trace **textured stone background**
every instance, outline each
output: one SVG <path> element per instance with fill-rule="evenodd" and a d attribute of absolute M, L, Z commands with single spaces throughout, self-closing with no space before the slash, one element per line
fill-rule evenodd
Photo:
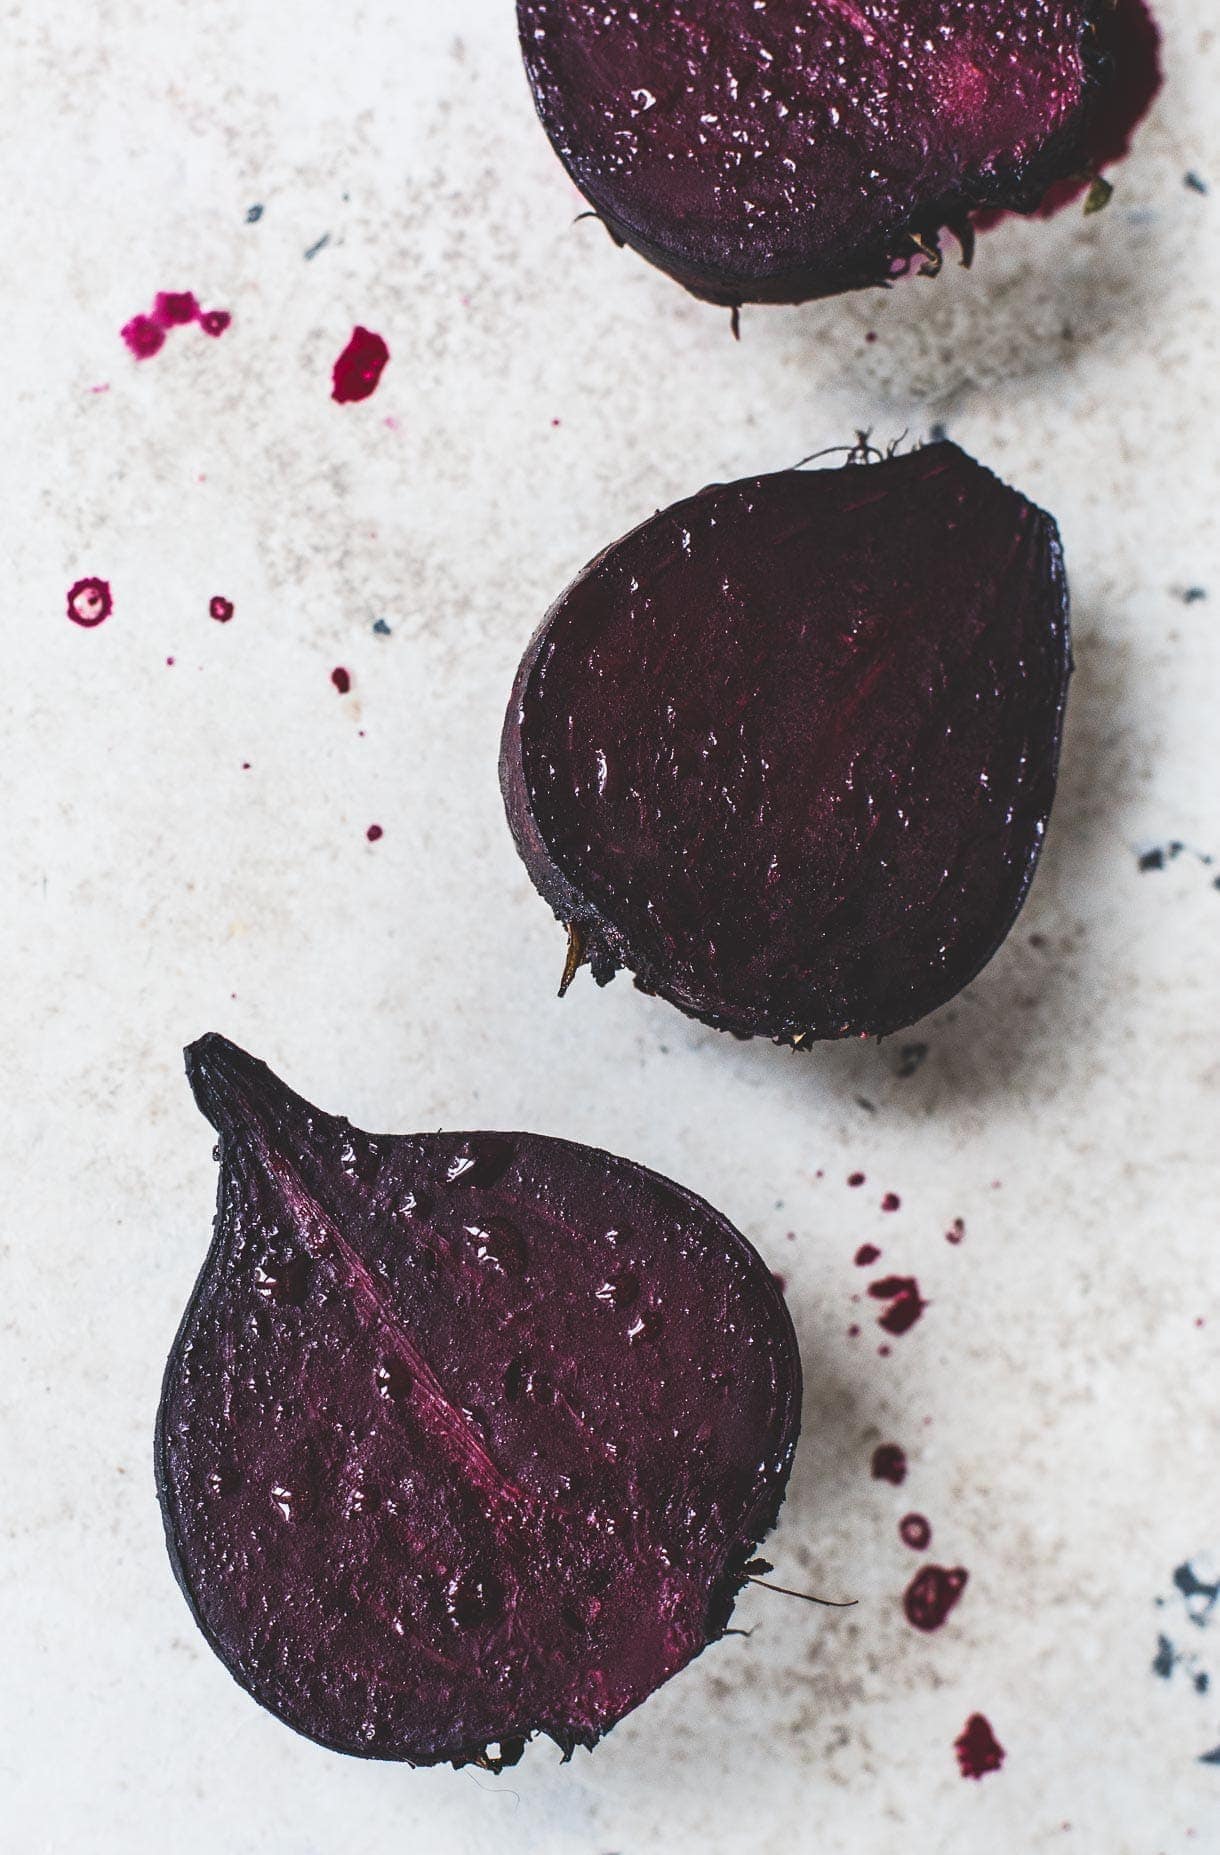
<path fill-rule="evenodd" d="M 976 268 L 860 300 L 744 315 L 742 338 L 587 223 L 531 112 L 507 0 L 362 5 L 20 1 L 4 9 L 3 619 L 2 1214 L 0 1840 L 20 1854 L 593 1855 L 1081 1851 L 1125 1855 L 1220 1849 L 1220 1698 L 1191 1677 L 1220 1670 L 1220 1632 L 1172 1586 L 1173 1567 L 1220 1549 L 1217 1197 L 1219 863 L 1217 786 L 1220 49 L 1210 0 L 1160 0 L 1169 82 L 1104 216 L 1004 227 L 983 241 Z M 784 1273 L 808 1368 L 807 1432 L 773 1555 L 791 1581 L 862 1601 L 836 1614 L 749 1592 L 729 1639 L 569 1768 L 544 1744 L 504 1779 L 346 1762 L 295 1738 L 243 1696 L 197 1637 L 165 1562 L 149 1458 L 161 1364 L 207 1240 L 214 1189 L 210 1134 L 188 1100 L 178 1049 L 212 1026 L 268 1057 L 300 1090 L 374 1128 L 513 1124 L 606 1144 L 680 1178 L 724 1208 Z M 969 993 L 917 1030 L 927 1060 L 900 1079 L 898 1044 L 789 1055 L 721 1040 L 619 984 L 554 1000 L 562 938 L 519 867 L 501 817 L 494 762 L 502 707 L 521 647 L 551 597 L 603 542 L 702 481 L 782 466 L 869 425 L 882 441 L 937 423 L 1061 517 L 1074 586 L 1078 662 L 1060 800 L 1041 873 L 1016 933 Z M 895 1532 L 908 1507 L 932 1519 L 934 1560 L 970 1569 L 967 1593 L 940 1635 L 917 1636 L 899 1606 L 917 1561 Z M 117 332 L 160 289 L 191 289 L 235 316 L 220 342 L 186 330 L 137 366 Z M 932 1299 L 922 1322 L 884 1358 L 852 1253 L 867 1238 Z M 374 399 L 334 406 L 328 368 L 357 321 L 383 332 L 394 358 Z M 973 1710 L 988 1714 L 1009 1759 L 979 1786 L 958 1777 L 951 1742 Z M 112 581 L 115 615 L 92 633 L 65 622 L 64 590 L 85 573 Z M 869 1479 L 874 1443 L 904 1443 L 913 1467 L 903 1491 Z M 1199 1661 L 1152 1673 L 1159 1633 Z M 1143 874 L 1138 853 L 1179 840 L 1187 850 Z M 209 622 L 212 593 L 235 600 L 231 625 Z"/>

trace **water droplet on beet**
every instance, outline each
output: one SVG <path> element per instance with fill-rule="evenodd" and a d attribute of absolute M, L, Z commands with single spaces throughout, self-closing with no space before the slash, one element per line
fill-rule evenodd
<path fill-rule="evenodd" d="M 656 1308 L 646 1306 L 634 1314 L 627 1327 L 627 1336 L 630 1343 L 635 1344 L 655 1340 L 661 1332 L 663 1324 L 660 1313 Z"/>
<path fill-rule="evenodd" d="M 467 1572 L 451 1581 L 447 1591 L 447 1606 L 454 1621 L 463 1627 L 472 1627 L 498 1618 L 503 1610 L 504 1592 L 494 1573 L 489 1570 Z"/>
<path fill-rule="evenodd" d="M 799 1424 L 800 1372 L 790 1320 L 761 1259 L 712 1208 L 655 1175 L 591 1149 L 520 1133 L 373 1137 L 311 1107 L 222 1037 L 206 1037 L 187 1053 L 192 1088 L 217 1133 L 222 1185 L 214 1242 L 170 1355 L 157 1423 L 156 1471 L 172 1565 L 208 1641 L 253 1696 L 293 1727 L 335 1749 L 415 1763 L 513 1761 L 532 1730 L 550 1732 L 565 1749 L 595 1741 L 724 1630 L 745 1565 L 781 1505 Z M 607 1230 L 629 1230 L 634 1271 L 647 1279 L 650 1299 L 594 1318 L 593 1302 L 607 1278 Z M 627 1326 L 645 1318 L 648 1344 L 627 1341 Z"/>
<path fill-rule="evenodd" d="M 624 1269 L 599 1285 L 595 1291 L 596 1298 L 608 1306 L 617 1309 L 628 1309 L 635 1305 L 642 1287 L 638 1276 L 633 1270 Z"/>
<path fill-rule="evenodd" d="M 309 1284 L 310 1264 L 307 1258 L 298 1256 L 264 1267 L 256 1268 L 254 1278 L 255 1291 L 263 1300 L 283 1306 L 299 1307 L 305 1300 Z"/>
<path fill-rule="evenodd" d="M 377 1387 L 382 1397 L 396 1403 L 404 1403 L 410 1400 L 414 1387 L 414 1380 L 411 1373 L 401 1360 L 391 1357 L 382 1361 L 377 1368 Z"/>
<path fill-rule="evenodd" d="M 719 1029 L 791 1043 L 897 1030 L 945 1003 L 979 972 L 1007 935 L 1028 891 L 1053 797 L 1069 669 L 1067 589 L 1054 521 L 945 442 L 871 465 L 769 476 L 713 488 L 652 518 L 600 555 L 555 603 L 521 663 L 504 725 L 500 774 L 509 823 L 530 876 L 568 933 L 567 979 L 583 963 L 602 984 L 625 966 L 640 986 Z M 612 735 L 623 797 L 604 795 L 595 752 Z"/>
<path fill-rule="evenodd" d="M 523 1235 L 509 1220 L 502 1218 L 489 1218 L 480 1225 L 466 1225 L 466 1233 L 472 1242 L 477 1260 L 484 1267 L 503 1275 L 518 1275 L 525 1271 L 528 1260 L 528 1249 Z"/>
<path fill-rule="evenodd" d="M 449 1183 L 488 1188 L 498 1185 L 511 1166 L 515 1155 L 513 1141 L 499 1136 L 484 1135 L 455 1152 L 446 1164 L 445 1175 Z"/>
<path fill-rule="evenodd" d="M 723 0 L 710 12 L 704 0 L 670 0 L 664 5 L 572 5 L 569 0 L 517 0 L 521 45 L 540 118 L 565 168 L 617 242 L 631 245 L 697 295 L 718 303 L 793 302 L 885 282 L 918 264 L 924 275 L 939 270 L 942 229 L 955 230 L 968 256 L 969 215 L 975 207 L 1036 208 L 1054 182 L 1085 166 L 1087 124 L 1105 104 L 1113 73 L 1098 55 L 1095 0 L 1034 7 L 1025 0 L 976 0 L 951 8 L 940 0 L 856 0 L 811 11 L 807 0 Z"/>

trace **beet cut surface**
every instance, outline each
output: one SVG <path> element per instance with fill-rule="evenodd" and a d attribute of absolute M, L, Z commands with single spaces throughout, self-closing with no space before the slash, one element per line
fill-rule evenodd
<path fill-rule="evenodd" d="M 533 882 L 570 933 L 565 985 L 582 962 L 602 984 L 626 966 L 638 984 L 715 1027 L 790 1043 L 899 1029 L 930 1012 L 966 985 L 1001 944 L 1026 896 L 1052 802 L 1070 663 L 1067 588 L 1055 522 L 949 443 L 883 461 L 815 472 L 789 471 L 710 488 L 650 519 L 595 559 L 551 608 L 519 667 L 502 737 L 501 780 L 510 826 Z"/>
<path fill-rule="evenodd" d="M 512 1763 L 531 1733 L 548 1733 L 566 1752 L 595 1740 L 724 1631 L 755 1544 L 776 1521 L 799 1429 L 800 1367 L 792 1325 L 775 1282 L 752 1247 L 709 1205 L 653 1173 L 594 1149 L 532 1135 L 477 1133 L 375 1138 L 310 1106 L 230 1042 L 212 1034 L 187 1050 L 188 1072 L 199 1106 L 218 1132 L 221 1175 L 214 1241 L 169 1357 L 156 1430 L 156 1473 L 172 1565 L 204 1635 L 241 1685 L 296 1730 L 342 1752 L 421 1763 Z"/>
<path fill-rule="evenodd" d="M 1084 166 L 1089 111 L 1106 69 L 1095 43 L 1106 0 L 765 0 L 517 0 L 521 45 L 540 118 L 569 174 L 612 232 L 699 296 L 717 303 L 796 302 L 887 282 L 916 259 L 936 269 L 942 229 L 953 229 L 969 250 L 969 214 L 978 207 L 1036 210 L 1051 184 Z"/>

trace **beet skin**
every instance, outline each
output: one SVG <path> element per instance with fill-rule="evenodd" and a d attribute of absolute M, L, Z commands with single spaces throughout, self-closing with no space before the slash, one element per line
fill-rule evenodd
<path fill-rule="evenodd" d="M 569 174 L 612 233 L 701 297 L 716 303 L 796 302 L 887 282 L 916 262 L 937 269 L 942 230 L 954 231 L 969 253 L 969 214 L 979 208 L 1035 211 L 1052 184 L 1085 168 L 1089 118 L 1107 71 L 1097 38 L 1108 0 L 764 0 L 517 0 L 521 45 L 541 121 Z"/>
<path fill-rule="evenodd" d="M 926 1015 L 965 986 L 1001 944 L 1025 899 L 1052 804 L 1069 670 L 1068 596 L 1056 523 L 950 443 L 937 443 L 907 455 L 816 472 L 788 471 L 711 488 L 653 517 L 595 559 L 552 607 L 522 660 L 504 724 L 500 774 L 510 826 L 533 882 L 570 932 L 564 987 L 583 962 L 601 984 L 626 966 L 640 985 L 715 1027 L 790 1043 L 896 1030 Z"/>
<path fill-rule="evenodd" d="M 303 1102 L 254 1059 L 213 1034 L 186 1052 L 197 1103 L 219 1133 L 220 1192 L 213 1244 L 169 1357 L 156 1430 L 156 1473 L 172 1565 L 201 1630 L 238 1681 L 290 1726 L 335 1750 L 414 1763 L 512 1763 L 531 1733 L 547 1733 L 565 1750 L 589 1746 L 724 1631 L 756 1543 L 777 1519 L 799 1429 L 800 1365 L 782 1294 L 754 1249 L 709 1205 L 653 1173 L 599 1151 L 535 1135 L 478 1133 L 375 1138 Z"/>

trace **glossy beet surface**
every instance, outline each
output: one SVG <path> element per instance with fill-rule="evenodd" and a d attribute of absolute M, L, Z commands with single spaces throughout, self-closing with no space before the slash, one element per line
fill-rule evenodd
<path fill-rule="evenodd" d="M 798 301 L 884 282 L 935 247 L 945 226 L 968 238 L 968 215 L 977 206 L 1034 210 L 1052 183 L 1084 165 L 1089 110 L 1105 69 L 1095 39 L 1107 0 L 664 0 L 517 0 L 521 45 L 542 122 L 571 176 L 613 233 L 701 296 L 715 302 Z"/>
<path fill-rule="evenodd" d="M 230 1042 L 208 1035 L 186 1053 L 196 1101 L 220 1135 L 221 1184 L 213 1244 L 169 1358 L 156 1433 L 157 1478 L 173 1569 L 207 1639 L 241 1684 L 295 1729 L 343 1752 L 415 1762 L 510 1762 L 536 1730 L 569 1749 L 595 1740 L 723 1631 L 756 1541 L 772 1526 L 782 1500 L 799 1426 L 800 1368 L 792 1327 L 776 1283 L 750 1245 L 710 1206 L 653 1173 L 599 1151 L 522 1133 L 374 1137 L 311 1107 Z"/>
<path fill-rule="evenodd" d="M 601 554 L 557 601 L 528 649 L 517 676 L 502 738 L 501 777 L 510 825 L 533 881 L 572 934 L 565 983 L 581 959 L 602 983 L 627 966 L 640 984 L 717 1027 L 790 1041 L 892 1031 L 921 1017 L 965 986 L 1000 944 L 1026 895 L 1052 801 L 1069 667 L 1066 583 L 1055 522 L 949 443 L 900 457 L 816 472 L 790 471 L 711 488 L 657 515 Z"/>

